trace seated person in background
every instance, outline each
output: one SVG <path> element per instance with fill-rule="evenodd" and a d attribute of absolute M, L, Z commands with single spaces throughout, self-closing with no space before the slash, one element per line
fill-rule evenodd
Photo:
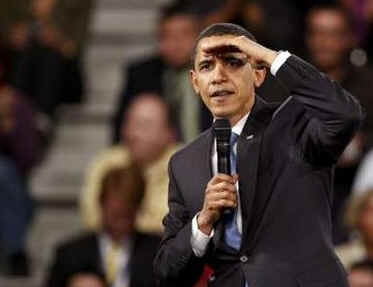
<path fill-rule="evenodd" d="M 139 169 L 133 165 L 109 169 L 102 179 L 102 185 L 99 196 L 102 220 L 102 229 L 94 233 L 85 234 L 64 243 L 56 249 L 56 255 L 50 271 L 46 286 L 53 287 L 65 287 L 68 279 L 74 274 L 82 270 L 91 270 L 104 275 L 109 285 L 114 287 L 125 286 L 153 286 L 152 279 L 152 260 L 160 241 L 160 237 L 137 232 L 134 226 L 137 211 L 143 198 L 145 190 L 145 181 Z"/>
<path fill-rule="evenodd" d="M 83 271 L 72 275 L 67 284 L 66 287 L 105 287 L 109 286 L 106 283 L 105 277 L 101 274 L 96 272 L 88 271 Z"/>
<path fill-rule="evenodd" d="M 357 262 L 351 268 L 348 278 L 349 283 L 351 287 L 372 287 L 373 285 L 373 262 L 371 259 L 368 259 Z"/>
<path fill-rule="evenodd" d="M 36 122 L 36 114 L 31 103 L 21 95 L 10 85 L 5 80 L 7 70 L 3 60 L 0 55 L 0 259 L 5 256 L 5 274 L 13 276 L 21 275 L 24 276 L 29 274 L 29 268 L 27 258 L 25 245 L 27 230 L 31 221 L 33 210 L 33 203 L 30 196 L 28 184 L 29 175 L 32 169 L 39 161 L 41 157 L 42 146 L 41 133 Z"/>
<path fill-rule="evenodd" d="M 36 103 L 40 112 L 40 120 L 44 122 L 49 132 L 53 134 L 57 117 L 57 109 L 63 103 L 78 103 L 82 101 L 84 90 L 84 79 L 81 61 L 87 36 L 88 24 L 94 0 L 69 1 L 61 0 L 29 0 L 29 10 L 23 20 L 15 21 L 10 26 L 8 34 L 14 60 L 11 80 L 13 85 L 19 89 Z"/>
<path fill-rule="evenodd" d="M 344 266 L 347 270 L 350 269 L 353 264 L 365 258 L 373 259 L 373 189 L 369 189 L 360 195 L 352 197 L 349 201 L 346 210 L 345 219 L 346 223 L 352 230 L 357 231 L 357 237 L 349 242 L 338 246 L 337 245 L 336 252 Z"/>
<path fill-rule="evenodd" d="M 115 108 L 115 114 L 113 118 L 113 130 L 114 142 L 120 141 L 121 126 L 130 102 L 135 97 L 141 93 L 150 91 L 160 94 L 165 100 L 170 107 L 171 112 L 170 117 L 177 132 L 178 139 L 186 143 L 198 136 L 199 132 L 210 126 L 212 119 L 209 113 L 200 100 L 194 93 L 192 87 L 189 82 L 189 66 L 191 53 L 195 39 L 199 32 L 199 19 L 185 6 L 172 3 L 162 8 L 160 12 L 160 19 L 158 23 L 158 45 L 159 49 L 158 54 L 152 56 L 144 60 L 142 59 L 129 65 L 126 72 L 127 77 Z"/>
<path fill-rule="evenodd" d="M 100 189 L 100 183 L 103 175 L 107 169 L 113 166 L 121 166 L 128 163 L 128 161 L 132 161 L 143 168 L 147 184 L 144 200 L 137 215 L 136 222 L 136 226 L 139 231 L 158 233 L 163 231 L 162 221 L 163 217 L 168 211 L 167 200 L 168 172 L 167 173 L 168 160 L 178 147 L 175 142 L 175 134 L 170 121 L 168 107 L 164 101 L 157 94 L 147 93 L 143 93 L 136 96 L 129 106 L 121 130 L 121 143 L 109 148 L 93 159 L 92 163 L 87 171 L 86 180 L 81 195 L 80 203 L 83 222 L 88 229 L 96 230 L 100 227 L 101 223 L 98 200 L 98 192 Z"/>

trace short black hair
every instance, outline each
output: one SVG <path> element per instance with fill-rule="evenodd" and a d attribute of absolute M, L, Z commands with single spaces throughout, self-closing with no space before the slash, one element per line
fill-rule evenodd
<path fill-rule="evenodd" d="M 215 36 L 233 35 L 236 36 L 244 36 L 253 41 L 257 42 L 257 41 L 253 34 L 251 33 L 241 26 L 235 24 L 229 23 L 217 23 L 209 26 L 202 31 L 197 38 L 194 45 L 191 56 L 191 68 L 194 69 L 194 64 L 196 56 L 197 50 L 198 45 L 201 40 L 208 37 Z"/>

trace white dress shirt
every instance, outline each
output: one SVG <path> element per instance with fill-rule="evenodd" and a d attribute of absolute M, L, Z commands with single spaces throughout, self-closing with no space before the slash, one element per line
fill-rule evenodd
<path fill-rule="evenodd" d="M 192 221 L 192 233 L 190 242 L 194 253 L 197 257 L 203 257 L 207 249 L 207 246 L 214 234 L 214 229 L 208 236 L 199 230 L 197 219 L 199 212 L 194 217 Z M 277 72 L 290 56 L 291 54 L 287 51 L 280 51 L 271 66 L 270 71 L 273 76 L 275 76 Z M 241 207 L 238 189 L 238 183 L 237 181 L 236 186 L 238 198 L 237 213 L 236 222 L 238 229 L 239 233 L 242 234 L 242 216 Z M 248 113 L 238 121 L 232 128 L 232 132 L 240 135 L 248 117 L 250 113 Z M 211 157 L 213 175 L 216 175 L 217 171 L 217 158 L 216 141 L 215 139 Z M 237 155 L 237 143 L 232 147 Z"/>

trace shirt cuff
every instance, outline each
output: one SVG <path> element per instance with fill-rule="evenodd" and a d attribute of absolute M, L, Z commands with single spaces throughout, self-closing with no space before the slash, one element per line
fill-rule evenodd
<path fill-rule="evenodd" d="M 288 51 L 280 51 L 279 53 L 274 60 L 270 68 L 270 71 L 273 76 L 275 76 L 277 72 L 286 61 L 291 55 Z"/>
<path fill-rule="evenodd" d="M 198 226 L 197 219 L 199 213 L 197 213 L 192 220 L 192 230 L 191 241 L 190 239 L 192 249 L 194 253 L 197 257 L 203 257 L 206 252 L 208 243 L 210 241 L 214 234 L 214 230 L 211 231 L 210 235 L 207 235 L 200 231 Z"/>

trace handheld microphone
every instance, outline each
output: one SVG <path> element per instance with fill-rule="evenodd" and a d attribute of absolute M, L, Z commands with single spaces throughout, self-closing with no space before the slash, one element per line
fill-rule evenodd
<path fill-rule="evenodd" d="M 230 147 L 231 130 L 231 126 L 229 120 L 224 118 L 220 119 L 215 120 L 213 129 L 215 134 L 217 146 L 217 168 L 218 172 L 226 174 L 231 175 L 230 157 L 231 145 Z"/>

